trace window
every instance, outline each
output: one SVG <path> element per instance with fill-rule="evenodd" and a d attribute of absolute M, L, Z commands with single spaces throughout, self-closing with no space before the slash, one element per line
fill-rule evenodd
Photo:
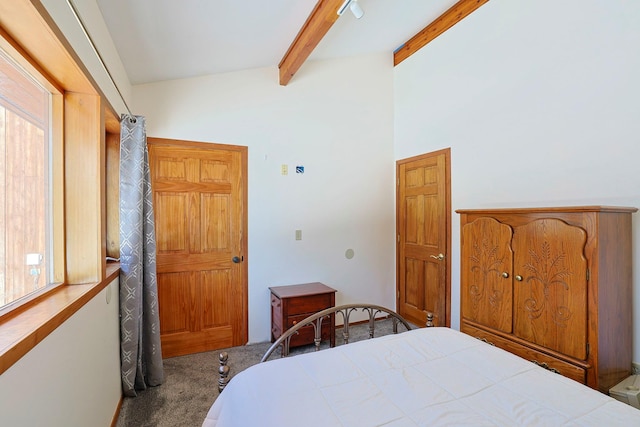
<path fill-rule="evenodd" d="M 35 80 L 21 69 L 4 51 L 0 50 L 0 309 L 48 286 L 52 281 L 50 254 L 50 220 L 51 216 L 50 201 L 50 124 L 51 94 Z"/>
<path fill-rule="evenodd" d="M 66 42 L 56 36 L 60 32 L 39 1 L 23 0 L 0 1 L 0 49 L 5 57 L 0 59 L 0 104 L 3 111 L 20 116 L 23 128 L 46 135 L 49 141 L 43 145 L 49 152 L 40 151 L 43 180 L 39 206 L 32 205 L 25 190 L 20 207 L 34 217 L 42 207 L 45 217 L 41 231 L 46 243 L 43 249 L 29 249 L 18 257 L 17 267 L 26 278 L 22 283 L 29 292 L 38 286 L 38 290 L 0 308 L 0 375 L 10 367 L 118 277 L 118 265 L 106 265 L 105 250 L 109 231 L 105 216 L 113 223 L 112 236 L 117 236 L 117 192 L 109 214 L 105 187 L 110 176 L 105 167 L 105 139 L 119 141 L 119 115 L 98 89 Z M 0 123 L 1 146 L 0 223 L 0 272 L 3 281 L 1 286 L 6 295 L 6 248 L 18 241 L 6 235 L 18 229 L 8 224 L 4 170 L 10 164 L 6 149 L 8 143 L 4 118 Z M 27 253 L 42 254 L 42 258 L 29 257 L 30 262 L 41 261 L 39 265 L 27 266 Z M 28 144 L 15 145 L 10 147 L 22 150 L 33 149 Z M 117 167 L 111 167 L 111 179 L 117 176 Z M 27 71 L 14 79 L 16 69 Z M 15 93 L 22 93 L 26 98 L 14 97 Z M 26 88 L 16 82 L 29 82 Z M 7 69 L 5 62 L 10 62 L 13 68 Z M 113 189 L 117 191 L 117 177 Z"/>

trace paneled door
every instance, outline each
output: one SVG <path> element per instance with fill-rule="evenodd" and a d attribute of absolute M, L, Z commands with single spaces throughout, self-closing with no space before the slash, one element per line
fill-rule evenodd
<path fill-rule="evenodd" d="M 397 229 L 397 311 L 408 320 L 420 326 L 425 326 L 427 314 L 432 312 L 435 326 L 450 326 L 450 276 L 451 266 L 449 254 L 451 222 L 450 195 L 450 148 L 435 152 L 397 161 L 397 200 L 396 207 Z"/>
<path fill-rule="evenodd" d="M 511 246 L 513 231 L 509 225 L 501 223 L 490 217 L 482 217 L 464 225 L 461 229 L 461 318 L 506 333 L 512 333 L 513 292 L 511 274 L 513 270 L 513 252 Z"/>
<path fill-rule="evenodd" d="M 513 296 L 514 314 L 514 334 L 523 339 L 581 360 L 587 360 L 587 338 L 586 334 L 588 318 L 588 267 L 585 251 L 587 233 L 583 228 L 571 225 L 559 219 L 550 218 L 533 221 L 514 228 L 513 242 L 515 279 Z"/>
<path fill-rule="evenodd" d="M 247 149 L 243 147 L 149 138 L 149 148 L 156 227 L 158 291 L 162 352 L 164 358 L 245 344 L 247 340 L 247 264 L 245 259 L 247 219 L 246 202 L 247 198 L 246 179 Z"/>

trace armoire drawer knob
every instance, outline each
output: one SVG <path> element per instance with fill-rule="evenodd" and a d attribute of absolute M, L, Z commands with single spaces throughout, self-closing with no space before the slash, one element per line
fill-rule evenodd
<path fill-rule="evenodd" d="M 517 281 L 522 281 L 523 279 L 523 277 L 519 275 L 516 275 L 515 278 Z"/>

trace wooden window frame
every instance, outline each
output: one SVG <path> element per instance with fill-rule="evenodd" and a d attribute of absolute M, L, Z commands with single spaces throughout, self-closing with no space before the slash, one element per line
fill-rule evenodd
<path fill-rule="evenodd" d="M 0 0 L 0 46 L 28 72 L 38 79 L 52 94 L 51 134 L 52 144 L 52 232 L 54 236 L 52 249 L 54 281 L 61 282 L 59 286 L 49 288 L 12 310 L 0 315 L 0 375 L 119 276 L 119 265 L 106 263 L 107 222 L 106 217 L 106 158 L 105 141 L 106 133 L 119 134 L 118 116 L 39 0 Z"/>

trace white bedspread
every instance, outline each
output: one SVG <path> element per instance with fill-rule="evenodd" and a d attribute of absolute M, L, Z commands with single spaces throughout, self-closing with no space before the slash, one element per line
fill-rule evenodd
<path fill-rule="evenodd" d="M 446 328 L 427 328 L 353 343 L 317 352 L 279 359 L 256 365 L 236 375 L 212 406 L 203 424 L 207 427 L 278 427 L 381 426 L 394 427 L 429 426 L 640 426 L 640 411 L 560 375 L 552 373 L 509 353 L 454 330 Z"/>

